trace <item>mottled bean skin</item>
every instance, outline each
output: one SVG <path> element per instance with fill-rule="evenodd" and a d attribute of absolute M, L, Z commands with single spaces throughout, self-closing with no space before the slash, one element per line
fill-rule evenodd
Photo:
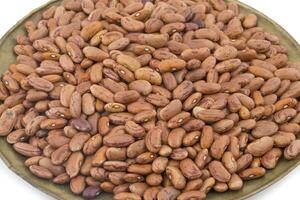
<path fill-rule="evenodd" d="M 136 0 L 66 0 L 49 5 L 34 21 L 26 21 L 23 35 L 16 34 L 16 45 L 6 51 L 15 53 L 16 60 L 8 65 L 0 78 L 0 136 L 12 146 L 15 152 L 27 158 L 24 162 L 30 173 L 42 179 L 68 187 L 72 193 L 86 199 L 101 198 L 101 191 L 112 193 L 115 200 L 203 200 L 210 197 L 210 191 L 225 193 L 248 188 L 246 181 L 262 177 L 270 170 L 282 165 L 281 158 L 288 160 L 296 159 L 300 152 L 300 143 L 297 137 L 300 130 L 300 105 L 298 101 L 300 94 L 300 63 L 289 59 L 291 55 L 281 38 L 261 27 L 260 17 L 252 13 L 243 14 L 237 3 L 223 0 L 185 1 L 178 0 L 164 1 Z"/>

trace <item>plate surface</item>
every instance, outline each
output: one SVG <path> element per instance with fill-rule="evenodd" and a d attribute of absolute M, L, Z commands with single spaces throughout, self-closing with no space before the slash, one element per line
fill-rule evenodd
<path fill-rule="evenodd" d="M 9 168 L 29 183 L 55 198 L 62 200 L 83 200 L 83 198 L 73 195 L 69 190 L 68 186 L 63 186 L 55 185 L 51 182 L 40 179 L 31 174 L 28 169 L 23 165 L 25 158 L 15 152 L 10 144 L 7 143 L 5 138 L 0 138 L 0 156 Z M 274 170 L 268 171 L 264 177 L 256 180 L 246 182 L 242 190 L 235 192 L 230 191 L 222 194 L 214 193 L 209 194 L 207 200 L 241 200 L 253 195 L 264 189 L 277 181 L 286 175 L 300 163 L 300 156 L 296 160 L 290 161 L 280 160 L 279 164 Z M 7 68 L 9 64 L 14 62 L 16 57 L 13 52 L 13 48 L 16 43 L 14 38 L 20 34 L 25 34 L 24 23 L 28 20 L 32 20 L 36 21 L 41 18 L 41 12 L 51 5 L 59 4 L 60 0 L 54 0 L 36 9 L 26 16 L 7 32 L 0 41 L 0 73 L 3 73 Z M 288 49 L 289 59 L 294 61 L 300 58 L 300 46 L 284 29 L 266 16 L 254 9 L 242 3 L 235 1 L 240 5 L 242 14 L 253 13 L 257 14 L 259 21 L 259 26 L 263 27 L 266 31 L 270 32 L 278 36 L 282 45 Z M 103 193 L 96 200 L 111 200 L 113 196 Z"/>

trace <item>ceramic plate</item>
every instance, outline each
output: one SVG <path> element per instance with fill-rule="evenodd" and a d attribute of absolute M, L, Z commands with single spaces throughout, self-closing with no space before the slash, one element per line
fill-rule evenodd
<path fill-rule="evenodd" d="M 0 156 L 9 168 L 29 183 L 55 198 L 62 200 L 82 200 L 83 198 L 73 195 L 67 186 L 63 186 L 55 185 L 49 181 L 42 180 L 32 175 L 24 165 L 25 158 L 15 152 L 10 144 L 6 143 L 6 138 L 0 138 Z M 296 160 L 290 161 L 281 160 L 276 168 L 267 172 L 267 174 L 262 178 L 246 182 L 242 190 L 234 192 L 233 191 L 222 193 L 209 193 L 207 200 L 241 200 L 253 195 L 264 189 L 277 181 L 286 175 L 300 163 L 300 156 Z M 59 0 L 54 0 L 36 9 L 26 16 L 7 32 L 0 41 L 0 72 L 3 73 L 7 68 L 10 63 L 14 63 L 16 57 L 13 52 L 13 48 L 16 43 L 14 38 L 20 34 L 25 34 L 24 23 L 28 20 L 32 20 L 36 21 L 40 19 L 42 11 L 51 6 L 59 3 Z M 236 2 L 240 5 L 242 14 L 255 13 L 259 19 L 259 26 L 263 27 L 266 31 L 273 33 L 279 37 L 282 45 L 288 49 L 289 57 L 290 60 L 295 60 L 300 57 L 300 48 L 298 43 L 281 27 L 276 23 L 258 11 L 242 3 Z M 111 195 L 103 193 L 96 200 L 108 200 L 113 199 Z"/>

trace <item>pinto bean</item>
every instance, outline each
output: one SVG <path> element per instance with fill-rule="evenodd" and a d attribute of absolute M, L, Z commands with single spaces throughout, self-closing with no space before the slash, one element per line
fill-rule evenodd
<path fill-rule="evenodd" d="M 182 200 L 210 198 L 209 191 L 223 192 L 242 189 L 244 182 L 264 176 L 267 169 L 274 169 L 282 156 L 287 160 L 295 159 L 300 151 L 298 136 L 300 129 L 300 102 L 300 71 L 299 62 L 289 60 L 290 54 L 279 37 L 264 30 L 256 14 L 241 12 L 237 3 L 220 0 L 190 1 L 108 0 L 65 0 L 47 8 L 41 14 L 41 19 L 26 22 L 24 35 L 16 35 L 16 44 L 13 50 L 17 59 L 9 65 L 0 78 L 0 133 L 18 154 L 28 157 L 24 162 L 32 174 L 57 184 L 67 184 L 72 193 L 86 199 L 97 198 L 101 191 L 113 193 L 113 199 L 146 200 Z"/>

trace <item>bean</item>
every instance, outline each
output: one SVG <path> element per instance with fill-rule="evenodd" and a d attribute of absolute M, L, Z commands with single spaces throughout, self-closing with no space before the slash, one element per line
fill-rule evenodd
<path fill-rule="evenodd" d="M 259 26 L 259 17 L 251 13 L 246 14 L 240 13 L 238 4 L 221 0 L 199 1 L 108 1 L 85 0 L 77 1 L 69 0 L 46 9 L 41 15 L 41 20 L 25 22 L 25 35 L 16 35 L 16 44 L 12 51 L 17 55 L 15 63 L 10 64 L 1 77 L 0 88 L 0 133 L 17 153 L 28 158 L 24 162 L 32 174 L 57 184 L 68 184 L 71 192 L 86 199 L 96 198 L 102 191 L 113 193 L 115 199 L 173 200 L 178 199 L 205 199 L 212 188 L 217 192 L 242 189 L 245 181 L 261 177 L 270 169 L 276 168 L 282 156 L 287 160 L 295 159 L 300 151 L 297 135 L 300 129 L 300 105 L 297 101 L 300 96 L 300 73 L 297 61 L 290 61 L 288 52 L 277 36 L 269 33 Z"/>

